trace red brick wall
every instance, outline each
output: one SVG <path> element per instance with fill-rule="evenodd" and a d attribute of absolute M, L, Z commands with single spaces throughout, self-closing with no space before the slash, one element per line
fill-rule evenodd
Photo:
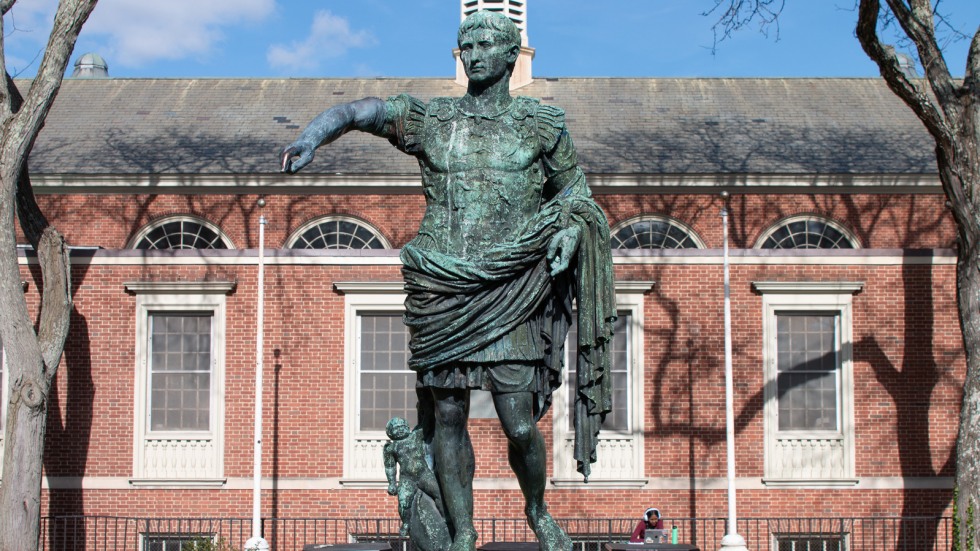
<path fill-rule="evenodd" d="M 753 281 L 864 281 L 852 304 L 857 477 L 952 477 L 951 452 L 955 437 L 964 362 L 955 306 L 953 265 L 865 265 L 839 266 L 735 264 L 731 267 L 738 477 L 760 480 L 763 472 L 762 297 L 751 288 Z M 130 477 L 133 463 L 135 296 L 124 292 L 124 281 L 235 280 L 238 287 L 227 297 L 224 470 L 227 477 L 251 477 L 256 282 L 254 265 L 169 266 L 74 265 L 75 305 L 72 332 L 51 400 L 45 467 L 49 477 Z M 398 266 L 322 266 L 270 264 L 266 273 L 266 326 L 264 475 L 285 478 L 342 477 L 343 415 L 344 297 L 331 287 L 335 281 L 401 281 Z M 703 479 L 725 477 L 722 294 L 721 265 L 618 265 L 617 280 L 656 280 L 655 289 L 644 297 L 644 378 L 645 476 Z M 866 248 L 936 248 L 953 246 L 954 232 L 940 196 L 925 195 L 734 195 L 731 203 L 733 248 L 751 247 L 767 226 L 786 216 L 805 213 L 829 216 L 854 232 Z M 42 207 L 73 243 L 119 249 L 148 221 L 170 214 L 196 214 L 220 226 L 238 247 L 257 246 L 255 196 L 91 196 L 41 196 Z M 948 490 L 770 489 L 739 492 L 741 516 L 838 516 L 948 513 Z M 251 493 L 243 490 L 131 489 L 53 490 L 46 493 L 46 514 L 251 516 Z M 267 245 L 278 247 L 296 227 L 321 214 L 349 214 L 373 224 L 397 247 L 412 237 L 421 215 L 421 195 L 327 196 L 267 196 Z M 557 516 L 635 517 L 647 506 L 657 505 L 669 516 L 725 516 L 724 490 L 670 490 L 646 487 L 639 490 L 549 489 L 551 508 Z M 382 489 L 265 492 L 263 516 L 395 516 L 395 502 Z M 598 195 L 612 223 L 641 214 L 668 214 L 694 228 L 710 247 L 721 247 L 720 200 L 712 195 Z M 477 478 L 510 478 L 503 437 L 493 420 L 474 420 L 470 428 L 477 448 Z M 476 517 L 521 517 L 523 504 L 518 490 L 479 491 L 476 496 Z M 31 305 L 37 303 L 38 270 L 24 268 Z M 550 416 L 540 424 L 551 446 Z"/>
<path fill-rule="evenodd" d="M 271 248 L 283 246 L 290 235 L 308 221 L 326 215 L 345 215 L 360 218 L 380 231 L 397 248 L 415 236 L 424 206 L 422 194 L 385 194 L 381 195 L 266 195 L 267 206 L 261 210 L 255 205 L 259 195 L 51 195 L 38 197 L 42 209 L 73 245 L 97 245 L 108 249 L 123 248 L 147 223 L 171 215 L 197 215 L 221 228 L 237 248 L 254 248 L 258 246 L 258 216 L 265 215 L 269 222 L 266 231 L 266 245 Z M 750 249 L 766 230 L 785 217 L 806 214 L 825 216 L 841 224 L 857 237 L 864 248 L 928 248 L 953 246 L 955 230 L 941 195 L 886 195 L 794 194 L 776 195 L 740 194 L 730 198 L 731 230 L 731 247 Z M 712 248 L 721 248 L 721 227 L 719 215 L 723 202 L 717 195 L 652 195 L 598 194 L 596 199 L 606 211 L 611 225 L 639 215 L 667 215 L 687 224 Z"/>

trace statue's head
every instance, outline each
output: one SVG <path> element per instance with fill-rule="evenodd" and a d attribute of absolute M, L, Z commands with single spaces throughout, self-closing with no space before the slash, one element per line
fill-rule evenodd
<path fill-rule="evenodd" d="M 398 417 L 394 417 L 386 424 L 386 433 L 389 438 L 393 440 L 400 440 L 405 438 L 409 435 L 411 431 L 407 421 L 405 419 Z"/>
<path fill-rule="evenodd" d="M 520 48 L 521 44 L 520 30 L 512 20 L 500 12 L 482 10 L 474 13 L 465 18 L 460 24 L 458 32 L 458 43 L 462 42 L 464 35 L 476 30 L 483 29 L 490 31 L 500 43 Z"/>
<path fill-rule="evenodd" d="M 500 12 L 478 11 L 465 18 L 460 25 L 458 33 L 458 42 L 464 69 L 471 80 L 485 80 L 489 78 L 499 78 L 501 70 L 506 70 L 508 75 L 512 71 L 520 52 L 521 40 L 520 31 L 514 22 Z M 472 60 L 472 55 L 478 44 L 488 42 L 491 46 L 482 53 L 487 59 Z"/>

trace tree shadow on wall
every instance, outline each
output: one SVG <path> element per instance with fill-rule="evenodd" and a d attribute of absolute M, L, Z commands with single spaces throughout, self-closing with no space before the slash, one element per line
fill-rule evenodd
<path fill-rule="evenodd" d="M 95 387 L 92 374 L 92 354 L 87 318 L 73 308 L 68 342 L 66 344 L 62 367 L 56 375 L 49 398 L 45 450 L 43 458 L 45 473 L 49 481 L 60 479 L 67 483 L 49 485 L 48 496 L 48 515 L 52 517 L 82 517 L 85 513 L 83 489 L 80 482 L 86 475 L 87 460 L 90 448 L 94 410 Z M 70 548 L 77 542 L 86 542 L 86 525 L 71 518 L 67 518 L 60 521 L 51 520 L 48 527 L 48 538 L 50 549 Z M 61 405 L 57 388 L 58 379 L 65 380 L 65 403 Z M 75 276 L 75 285 L 79 284 L 81 278 Z M 77 485 L 72 481 L 79 480 Z"/>
<path fill-rule="evenodd" d="M 835 174 L 844 185 L 850 182 L 849 174 L 892 172 L 902 163 L 909 174 L 927 174 L 936 169 L 931 146 L 918 135 L 881 137 L 863 129 L 799 128 L 787 140 L 787 133 L 773 133 L 764 125 L 743 123 L 732 127 L 722 120 L 719 125 L 692 127 L 687 138 L 696 144 L 697 154 L 680 157 L 665 149 L 659 134 L 611 134 L 607 142 L 599 144 L 602 155 L 589 156 L 590 170 L 600 172 L 619 166 L 633 166 L 636 173 L 671 173 L 695 180 L 699 174 L 721 175 L 722 184 L 734 191 L 729 203 L 730 240 L 735 249 L 752 247 L 765 225 L 760 226 L 758 207 L 736 191 L 748 183 L 748 175 L 766 172 L 762 167 L 781 167 L 799 187 L 789 191 L 807 198 L 784 207 L 779 200 L 763 217 L 772 222 L 803 212 L 856 222 L 852 227 L 862 247 L 901 248 L 909 258 L 917 255 L 913 249 L 936 246 L 930 235 L 939 235 L 940 243 L 954 245 L 948 211 L 935 212 L 936 199 L 902 194 L 856 198 L 825 187 L 828 181 L 813 174 Z M 854 364 L 867 363 L 892 400 L 898 426 L 894 427 L 903 477 L 951 477 L 954 456 L 939 458 L 940 468 L 932 469 L 934 450 L 929 447 L 928 401 L 939 382 L 953 378 L 948 373 L 963 358 L 961 349 L 934 351 L 932 264 L 916 265 L 911 260 L 903 263 L 905 341 L 898 360 L 889 357 L 878 344 L 879 335 L 867 336 L 854 345 Z M 710 420 L 696 420 L 698 388 L 716 387 L 724 360 L 721 342 L 706 342 L 696 316 L 687 317 L 679 301 L 661 295 L 655 298 L 668 317 L 653 339 L 657 365 L 648 378 L 654 384 L 651 435 L 687 437 L 691 515 L 697 516 L 697 500 L 694 489 L 697 472 L 696 444 L 711 446 L 725 442 L 724 424 L 718 424 L 714 415 Z M 762 414 L 765 396 L 776 394 L 736 380 L 735 432 L 740 436 Z M 904 490 L 902 516 L 941 516 L 952 495 L 948 492 Z M 667 381 L 679 381 L 668 376 L 668 370 L 685 364 L 686 405 L 673 401 L 670 411 L 663 407 Z M 754 357 L 761 344 L 740 335 L 736 327 L 733 353 L 737 371 L 749 368 L 741 358 Z M 936 533 L 926 536 L 931 541 L 912 540 L 912 531 L 903 527 L 900 545 L 917 546 L 934 544 Z M 791 270 L 781 271 L 777 277 L 790 281 L 805 277 Z M 900 236 L 885 247 L 875 244 L 884 235 Z M 911 156 L 902 143 L 907 139 L 919 150 Z M 867 429 L 868 419 L 856 419 L 858 433 Z M 811 187 L 800 185 L 800 178 L 809 175 Z M 724 338 L 720 332 L 712 331 L 714 338 Z M 936 365 L 936 357 L 942 357 L 943 366 Z M 719 319 L 721 279 L 719 272 Z"/>
<path fill-rule="evenodd" d="M 187 128 L 175 127 L 165 132 L 168 143 L 162 145 L 156 138 L 116 129 L 109 131 L 104 138 L 104 155 L 99 158 L 102 173 L 138 174 L 147 180 L 146 193 L 128 196 L 130 203 L 123 208 L 106 208 L 103 195 L 49 195 L 44 197 L 44 210 L 52 220 L 64 219 L 72 213 L 95 211 L 125 230 L 130 239 L 141 229 L 160 216 L 178 214 L 199 216 L 222 228 L 240 228 L 245 238 L 233 244 L 238 249 L 258 247 L 257 224 L 259 209 L 254 196 L 273 194 L 285 199 L 278 202 L 280 219 L 270 221 L 270 228 L 296 228 L 314 217 L 329 214 L 351 215 L 363 219 L 378 229 L 388 226 L 384 220 L 375 220 L 366 212 L 354 211 L 347 194 L 320 195 L 317 200 L 323 212 L 309 213 L 309 196 L 296 188 L 258 187 L 255 183 L 255 175 L 274 177 L 278 174 L 278 151 L 284 145 L 260 138 L 233 141 L 204 134 L 189 132 Z M 364 153 L 348 146 L 338 148 L 332 143 L 330 148 L 322 151 L 306 172 L 333 173 L 335 167 L 360 167 L 366 175 L 371 173 L 372 164 L 365 162 Z M 222 201 L 212 201 L 209 193 L 190 193 L 163 184 L 186 176 L 188 183 L 205 181 L 212 174 L 231 187 Z M 379 138 L 366 136 L 387 148 L 387 155 L 406 157 Z M 52 138 L 45 154 L 55 154 L 63 144 Z M 405 236 L 384 235 L 392 244 L 407 241 Z M 107 248 L 125 248 L 128 243 L 117 243 Z M 280 248 L 285 243 L 273 242 L 270 248 Z"/>

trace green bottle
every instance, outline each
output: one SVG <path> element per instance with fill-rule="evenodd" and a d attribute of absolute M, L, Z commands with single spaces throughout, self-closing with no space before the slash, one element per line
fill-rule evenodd
<path fill-rule="evenodd" d="M 678 530 L 677 526 L 672 526 L 671 533 L 671 543 L 673 544 L 677 544 L 678 542 Z"/>

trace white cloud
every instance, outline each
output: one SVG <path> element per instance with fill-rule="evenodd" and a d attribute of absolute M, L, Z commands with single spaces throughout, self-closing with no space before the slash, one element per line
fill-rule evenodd
<path fill-rule="evenodd" d="M 292 42 L 288 44 L 275 44 L 268 49 L 267 59 L 271 67 L 282 70 L 309 70 L 316 69 L 322 61 L 343 56 L 350 48 L 365 47 L 377 42 L 370 32 L 352 30 L 347 20 L 322 9 L 314 15 L 309 35 L 304 40 Z"/>
<path fill-rule="evenodd" d="M 261 20 L 274 12 L 276 0 L 101 0 L 86 25 L 84 35 L 107 36 L 108 42 L 105 57 L 122 66 L 135 66 L 161 59 L 175 60 L 191 56 L 206 56 L 224 36 L 222 28 Z"/>

